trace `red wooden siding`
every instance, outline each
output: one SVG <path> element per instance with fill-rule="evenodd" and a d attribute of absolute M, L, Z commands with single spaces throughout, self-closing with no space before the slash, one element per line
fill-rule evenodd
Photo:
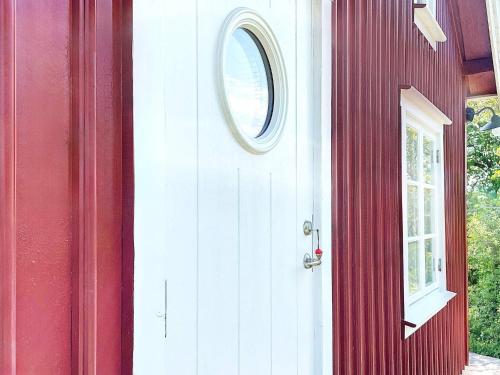
<path fill-rule="evenodd" d="M 122 129 L 124 122 L 124 113 L 129 111 L 123 107 L 124 97 L 129 97 L 128 86 L 124 84 L 124 61 L 130 61 L 131 57 L 123 52 L 128 33 L 123 32 L 124 12 L 128 12 L 122 0 L 78 0 L 72 2 L 72 41 L 73 127 L 74 137 L 72 141 L 74 162 L 72 171 L 74 200 L 73 235 L 73 324 L 72 328 L 73 372 L 80 374 L 122 374 L 122 281 L 123 219 L 122 215 L 123 175 Z"/>
<path fill-rule="evenodd" d="M 121 374 L 128 375 L 133 373 L 133 352 L 134 300 L 133 296 L 134 280 L 134 168 L 133 135 L 133 83 L 132 44 L 133 36 L 132 32 L 133 18 L 132 0 L 122 0 L 122 41 L 122 104 L 122 183 L 123 187 L 122 212 L 123 219 L 122 230 L 123 249 L 122 254 L 122 336 L 121 348 L 122 352 Z"/>
<path fill-rule="evenodd" d="M 2 326 L 4 330 L 2 336 L 1 374 L 69 374 L 71 369 L 71 230 L 72 207 L 71 186 L 71 104 L 70 63 L 68 53 L 70 46 L 70 4 L 66 1 L 25 1 L 19 2 L 4 0 L 0 6 L 2 41 L 0 48 L 2 57 L 1 86 L 2 98 L 1 102 L 2 152 L 2 191 L 0 211 L 2 215 L 0 224 L 5 241 L 1 246 L 3 274 L 2 285 L 3 296 L 8 296 L 8 300 L 1 303 Z"/>
<path fill-rule="evenodd" d="M 412 0 L 338 0 L 333 3 L 333 59 L 334 63 L 333 86 L 333 204 L 334 374 L 339 375 L 353 374 L 394 375 L 410 374 L 459 375 L 467 360 L 465 203 L 465 129 L 464 108 L 466 94 L 459 50 L 456 41 L 448 1 L 438 0 L 437 18 L 448 37 L 448 42 L 439 45 L 436 53 L 412 22 Z M 413 85 L 453 120 L 453 125 L 445 128 L 445 158 L 446 232 L 448 289 L 458 294 L 447 307 L 407 340 L 402 339 L 402 250 L 399 85 Z"/>
<path fill-rule="evenodd" d="M 14 317 L 15 297 L 15 252 L 8 249 L 15 249 L 14 194 L 15 190 L 14 181 L 14 144 L 13 140 L 15 136 L 13 123 L 14 115 L 14 97 L 12 89 L 14 85 L 14 71 L 13 17 L 14 11 L 12 1 L 0 2 L 0 134 L 0 287 L 0 343 L 0 369 L 3 373 L 12 374 L 15 368 L 15 351 L 13 345 L 7 344 L 12 342 L 15 336 L 15 321 Z"/>
<path fill-rule="evenodd" d="M 131 225 L 133 219 L 132 198 L 132 147 L 131 0 L 1 0 L 0 5 L 0 315 L 0 375 L 115 374 L 130 373 L 132 339 L 130 329 L 122 330 L 122 324 L 131 329 L 131 275 L 121 276 L 133 265 Z M 127 314 L 122 314 L 122 300 L 127 304 Z"/>

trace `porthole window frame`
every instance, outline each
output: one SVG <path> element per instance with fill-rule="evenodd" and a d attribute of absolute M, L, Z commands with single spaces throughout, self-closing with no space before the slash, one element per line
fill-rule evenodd
<path fill-rule="evenodd" d="M 286 120 L 288 97 L 287 80 L 284 61 L 277 39 L 268 24 L 256 11 L 246 8 L 237 8 L 229 14 L 224 23 L 221 34 L 218 53 L 218 83 L 223 110 L 230 129 L 235 138 L 247 151 L 257 154 L 263 154 L 274 148 L 278 143 L 282 135 Z M 273 103 L 271 119 L 263 134 L 255 138 L 247 134 L 239 125 L 232 111 L 226 92 L 226 83 L 224 79 L 224 56 L 227 45 L 234 32 L 239 29 L 245 29 L 256 37 L 264 50 L 270 67 L 273 85 Z"/>

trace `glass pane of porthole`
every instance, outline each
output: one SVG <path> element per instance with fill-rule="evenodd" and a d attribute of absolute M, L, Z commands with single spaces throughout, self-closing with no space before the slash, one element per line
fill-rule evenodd
<path fill-rule="evenodd" d="M 407 172 L 407 178 L 410 180 L 417 181 L 418 177 L 418 131 L 410 126 L 406 126 L 406 150 Z"/>
<path fill-rule="evenodd" d="M 419 291 L 420 287 L 419 276 L 420 272 L 419 271 L 419 246 L 417 241 L 408 243 L 408 264 L 409 286 L 409 291 L 410 295 L 415 293 Z"/>
<path fill-rule="evenodd" d="M 265 133 L 270 122 L 272 113 L 274 96 L 272 76 L 269 61 L 261 44 L 255 35 L 248 30 L 239 27 L 231 36 L 225 49 L 223 78 L 225 85 L 225 92 L 232 116 L 237 126 L 247 135 L 252 138 L 257 138 Z"/>
<path fill-rule="evenodd" d="M 428 239 L 426 240 L 425 241 L 425 278 L 426 286 L 428 286 L 434 283 L 435 279 L 435 274 L 434 270 L 435 268 L 433 252 L 434 243 L 433 239 Z"/>
<path fill-rule="evenodd" d="M 408 237 L 413 237 L 418 235 L 419 228 L 418 227 L 419 223 L 418 222 L 418 187 L 411 185 L 407 185 L 407 219 Z"/>
<path fill-rule="evenodd" d="M 434 232 L 434 190 L 432 189 L 424 189 L 424 230 L 425 234 L 433 234 Z"/>
<path fill-rule="evenodd" d="M 430 184 L 434 184 L 434 156 L 435 152 L 434 147 L 434 140 L 424 135 L 423 140 L 423 158 L 424 166 L 423 164 L 424 179 L 425 183 Z"/>

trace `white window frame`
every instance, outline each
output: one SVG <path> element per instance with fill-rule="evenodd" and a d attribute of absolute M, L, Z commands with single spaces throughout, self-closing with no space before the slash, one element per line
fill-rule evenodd
<path fill-rule="evenodd" d="M 500 3 L 496 0 L 486 0 L 486 4 L 488 19 L 490 40 L 491 42 L 495 77 L 496 79 L 497 93 L 500 93 Z M 500 128 L 495 128 L 492 132 L 495 136 L 500 137 Z"/>
<path fill-rule="evenodd" d="M 414 23 L 419 29 L 428 41 L 434 50 L 437 50 L 437 43 L 447 42 L 447 38 L 437 20 L 437 0 L 413 0 L 413 9 Z"/>
<path fill-rule="evenodd" d="M 444 125 L 451 125 L 451 120 L 445 115 L 424 96 L 413 87 L 408 87 L 401 90 L 401 145 L 402 159 L 401 182 L 402 186 L 403 268 L 404 302 L 404 314 L 405 338 L 407 338 L 441 310 L 455 294 L 446 289 L 446 268 L 444 182 L 444 160 L 443 145 Z M 419 187 L 419 234 L 415 237 L 409 238 L 407 224 L 407 184 L 408 186 L 406 155 L 406 133 L 407 125 L 418 130 L 419 158 L 419 181 L 411 184 Z M 422 169 L 423 163 L 423 154 L 421 150 L 424 135 L 432 137 L 435 141 L 435 151 L 439 156 L 439 161 L 434 166 L 434 220 L 435 234 L 431 236 L 423 234 L 424 222 L 424 187 L 431 187 L 424 182 Z M 408 254 L 408 243 L 412 240 L 419 240 L 420 264 L 420 282 L 424 284 L 421 290 L 411 296 L 409 292 Z M 430 237 L 434 238 L 435 282 L 429 286 L 425 286 L 425 255 L 424 240 Z M 437 271 L 439 262 L 441 271 Z"/>

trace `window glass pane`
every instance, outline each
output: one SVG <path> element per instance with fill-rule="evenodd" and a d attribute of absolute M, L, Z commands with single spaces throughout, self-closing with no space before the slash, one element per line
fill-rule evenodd
<path fill-rule="evenodd" d="M 435 0 L 427 0 L 427 3 L 429 7 L 429 9 L 434 16 L 436 16 L 436 4 Z"/>
<path fill-rule="evenodd" d="M 426 286 L 428 286 L 434 283 L 435 279 L 435 276 L 434 267 L 435 269 L 433 251 L 434 243 L 433 239 L 428 239 L 426 240 L 425 241 L 425 278 Z"/>
<path fill-rule="evenodd" d="M 418 224 L 418 189 L 416 186 L 408 185 L 407 188 L 407 218 L 408 236 L 411 237 L 417 236 L 419 231 Z"/>
<path fill-rule="evenodd" d="M 229 39 L 224 56 L 224 80 L 227 99 L 233 116 L 238 126 L 250 137 L 257 138 L 266 132 L 272 115 L 274 91 L 269 61 L 261 44 L 255 35 L 246 29 L 238 28 Z"/>
<path fill-rule="evenodd" d="M 434 140 L 424 135 L 423 140 L 423 158 L 424 166 L 423 164 L 424 179 L 425 183 L 430 184 L 434 184 L 434 153 L 435 155 L 434 146 Z"/>
<path fill-rule="evenodd" d="M 424 189 L 424 228 L 425 234 L 432 234 L 435 232 L 434 227 L 435 226 L 434 219 L 434 189 Z"/>
<path fill-rule="evenodd" d="M 408 264 L 409 286 L 409 295 L 416 293 L 420 289 L 419 276 L 419 250 L 418 241 L 408 243 Z"/>
<path fill-rule="evenodd" d="M 407 178 L 414 181 L 418 180 L 418 131 L 410 126 L 407 126 L 406 131 L 406 149 L 407 171 Z"/>

